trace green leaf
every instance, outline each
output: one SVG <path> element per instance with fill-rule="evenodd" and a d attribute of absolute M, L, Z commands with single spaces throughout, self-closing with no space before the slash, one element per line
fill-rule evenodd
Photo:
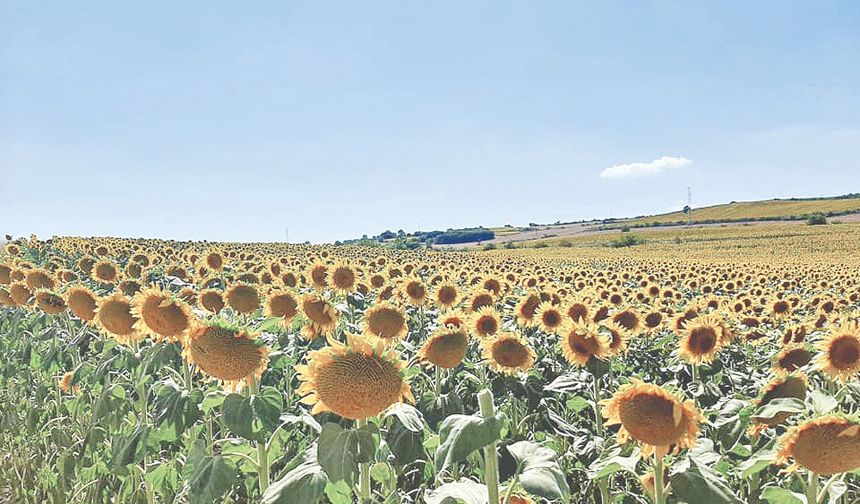
<path fill-rule="evenodd" d="M 808 397 L 808 402 L 815 415 L 818 416 L 824 415 L 832 411 L 837 408 L 838 404 L 837 400 L 833 397 L 825 393 L 819 389 L 814 389 Z"/>
<path fill-rule="evenodd" d="M 247 439 L 253 439 L 253 410 L 249 397 L 237 394 L 231 394 L 226 397 L 222 406 L 222 417 L 225 424 L 232 433 Z"/>
<path fill-rule="evenodd" d="M 804 403 L 800 399 L 794 398 L 777 398 L 772 400 L 757 410 L 755 414 L 751 417 L 752 419 L 765 421 L 773 419 L 782 413 L 796 414 L 804 411 L 805 407 Z"/>
<path fill-rule="evenodd" d="M 737 468 L 742 478 L 747 478 L 764 470 L 770 465 L 771 465 L 776 456 L 776 451 L 772 449 L 765 449 L 755 453 L 749 458 L 738 465 Z"/>
<path fill-rule="evenodd" d="M 161 495 L 174 494 L 178 488 L 179 480 L 179 473 L 173 463 L 161 462 L 153 469 L 148 471 L 145 476 L 146 484 L 153 488 Z"/>
<path fill-rule="evenodd" d="M 473 415 L 451 415 L 444 420 L 439 428 L 440 444 L 435 454 L 435 464 L 439 472 L 446 470 L 451 464 L 463 461 L 470 454 L 476 450 L 482 448 L 499 439 L 500 435 L 502 422 L 498 417 L 486 418 Z"/>
<path fill-rule="evenodd" d="M 621 447 L 616 446 L 604 451 L 603 451 L 597 461 L 592 464 L 587 471 L 588 478 L 593 480 L 603 478 L 622 470 L 630 473 L 636 476 L 636 466 L 641 457 L 637 448 L 628 458 L 621 455 L 622 451 Z"/>
<path fill-rule="evenodd" d="M 400 424 L 407 429 L 413 432 L 423 432 L 425 425 L 425 423 L 421 412 L 414 407 L 404 403 L 396 403 L 387 410 L 383 418 L 396 417 Z"/>
<path fill-rule="evenodd" d="M 789 490 L 774 486 L 768 486 L 763 489 L 761 496 L 768 504 L 806 504 L 807 498 L 802 494 L 790 491 Z"/>
<path fill-rule="evenodd" d="M 262 504 L 272 504 L 313 503 L 318 502 L 322 496 L 328 481 L 326 474 L 320 465 L 316 460 L 308 460 L 287 473 L 284 477 L 270 485 L 262 497 Z"/>
<path fill-rule="evenodd" d="M 464 478 L 456 482 L 452 482 L 444 484 L 434 490 L 430 490 L 424 495 L 425 504 L 487 504 L 489 498 L 487 488 L 485 485 Z"/>
<path fill-rule="evenodd" d="M 340 481 L 335 483 L 329 482 L 325 488 L 325 493 L 328 500 L 331 504 L 352 504 L 354 495 L 350 486 L 344 481 Z"/>
<path fill-rule="evenodd" d="M 337 423 L 325 423 L 319 437 L 317 456 L 319 463 L 326 473 L 330 481 L 335 482 L 343 480 L 351 485 L 359 463 L 370 462 L 375 454 L 376 444 L 370 427 L 348 429 L 344 430 Z"/>
<path fill-rule="evenodd" d="M 261 422 L 266 432 L 271 433 L 276 429 L 280 422 L 279 418 L 283 407 L 283 397 L 280 391 L 273 387 L 263 387 L 259 395 L 251 396 L 251 405 L 254 411 L 255 415 Z"/>
<path fill-rule="evenodd" d="M 190 486 L 192 502 L 212 502 L 217 500 L 230 489 L 236 480 L 237 472 L 232 463 L 222 456 L 213 456 L 208 454 L 204 440 L 198 440 L 194 444 L 183 468 L 183 475 Z"/>
<path fill-rule="evenodd" d="M 580 396 L 575 396 L 566 402 L 566 407 L 575 413 L 578 413 L 588 408 L 590 408 L 590 404 L 588 400 Z"/>
<path fill-rule="evenodd" d="M 149 432 L 148 428 L 140 426 L 130 436 L 116 436 L 111 439 L 111 464 L 116 468 L 124 467 L 129 464 L 135 463 L 143 459 L 146 452 L 146 440 Z"/>
<path fill-rule="evenodd" d="M 387 431 L 385 437 L 386 442 L 394 456 L 394 464 L 403 466 L 419 459 L 425 459 L 426 455 L 424 447 L 424 421 L 420 412 L 412 406 L 399 404 L 390 408 L 383 418 L 391 418 L 391 426 Z"/>
<path fill-rule="evenodd" d="M 532 442 L 526 441 L 521 441 L 508 446 L 508 450 L 517 462 L 519 470 L 519 481 L 525 490 L 531 494 L 553 500 L 561 500 L 568 503 L 570 497 L 570 490 L 564 473 L 558 463 L 558 456 L 555 451 Z"/>
<path fill-rule="evenodd" d="M 706 466 L 699 465 L 694 458 L 688 458 L 689 467 L 686 471 L 670 475 L 673 495 L 686 502 L 695 503 L 722 504 L 744 504 L 732 491 L 720 474 Z"/>

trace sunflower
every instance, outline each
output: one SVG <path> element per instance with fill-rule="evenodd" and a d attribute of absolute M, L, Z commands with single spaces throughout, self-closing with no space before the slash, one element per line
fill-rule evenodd
<path fill-rule="evenodd" d="M 521 326 L 529 326 L 534 323 L 536 312 L 541 303 L 540 297 L 534 293 L 529 293 L 524 296 L 517 304 L 514 309 L 515 314 L 517 319 L 517 323 Z"/>
<path fill-rule="evenodd" d="M 692 319 L 682 330 L 679 345 L 679 354 L 683 360 L 691 364 L 712 363 L 721 347 L 724 330 L 721 319 L 711 316 L 703 316 Z"/>
<path fill-rule="evenodd" d="M 408 332 L 408 328 L 406 315 L 402 310 L 387 302 L 383 302 L 377 304 L 366 310 L 362 321 L 363 333 L 367 336 L 377 337 L 389 342 L 398 341 L 404 338 Z"/>
<path fill-rule="evenodd" d="M 91 290 L 83 286 L 73 286 L 66 291 L 65 296 L 65 301 L 73 314 L 82 320 L 88 322 L 92 322 L 95 318 L 98 298 Z"/>
<path fill-rule="evenodd" d="M 573 322 L 577 322 L 584 321 L 588 320 L 589 312 L 589 307 L 587 303 L 581 300 L 575 301 L 570 304 L 567 309 L 567 315 Z"/>
<path fill-rule="evenodd" d="M 642 329 L 644 324 L 641 317 L 638 312 L 630 308 L 626 308 L 618 311 L 611 316 L 610 320 L 630 333 L 635 335 L 637 333 Z"/>
<path fill-rule="evenodd" d="M 790 372 L 792 373 L 781 374 L 774 377 L 763 387 L 759 396 L 754 403 L 757 408 L 761 408 L 776 399 L 783 398 L 796 398 L 802 400 L 806 398 L 808 386 L 808 382 L 806 376 L 801 372 Z M 777 426 L 785 421 L 793 415 L 787 412 L 780 412 L 775 417 L 766 420 L 753 418 L 753 426 L 750 433 L 754 435 L 760 433 L 763 428 Z"/>
<path fill-rule="evenodd" d="M 423 363 L 449 369 L 458 366 L 464 358 L 468 347 L 468 337 L 461 329 L 450 326 L 446 326 L 438 330 L 425 342 L 419 352 L 419 360 Z"/>
<path fill-rule="evenodd" d="M 563 326 L 560 332 L 561 337 L 559 343 L 564 357 L 569 363 L 581 366 L 585 366 L 592 357 L 599 359 L 606 359 L 609 355 L 609 341 L 607 336 L 601 333 L 597 325 L 591 322 L 582 321 L 567 324 Z"/>
<path fill-rule="evenodd" d="M 256 336 L 226 322 L 217 320 L 210 322 L 196 322 L 188 332 L 188 336 L 183 342 L 182 356 L 188 362 L 193 365 L 212 380 L 217 380 L 228 390 L 235 391 L 245 386 L 250 386 L 253 380 L 259 380 L 268 365 L 269 348 L 257 340 Z"/>
<path fill-rule="evenodd" d="M 142 335 L 136 331 L 135 327 L 137 320 L 132 312 L 132 308 L 130 300 L 121 294 L 115 292 L 114 294 L 104 297 L 98 301 L 95 320 L 99 328 L 105 333 L 113 337 L 121 343 L 127 344 L 132 341 L 136 341 L 141 339 Z"/>
<path fill-rule="evenodd" d="M 357 285 L 357 271 L 351 266 L 343 261 L 338 261 L 328 269 L 328 280 L 331 286 L 336 292 L 347 293 L 354 291 Z"/>
<path fill-rule="evenodd" d="M 499 315 L 493 307 L 484 307 L 471 315 L 469 323 L 469 328 L 472 333 L 480 338 L 486 338 L 494 335 L 501 329 L 501 320 Z"/>
<path fill-rule="evenodd" d="M 292 293 L 285 291 L 274 291 L 266 297 L 264 309 L 264 315 L 267 317 L 276 317 L 281 318 L 283 323 L 285 324 L 292 320 L 298 313 L 298 301 Z"/>
<path fill-rule="evenodd" d="M 137 293 L 132 299 L 132 313 L 138 319 L 135 325 L 135 330 L 141 334 L 149 335 L 157 341 L 166 340 L 174 342 L 181 340 L 190 326 L 192 319 L 191 312 L 187 304 L 180 300 L 172 298 L 171 294 L 155 286 L 151 286 Z"/>
<path fill-rule="evenodd" d="M 399 359 L 396 353 L 381 340 L 376 341 L 346 332 L 346 345 L 331 339 L 328 346 L 308 353 L 307 364 L 294 366 L 302 383 L 296 392 L 304 398 L 300 402 L 312 406 L 311 414 L 315 415 L 324 412 L 332 412 L 346 419 L 358 420 L 377 415 L 393 404 L 406 400 L 415 403 L 410 387 L 404 378 L 405 361 Z"/>
<path fill-rule="evenodd" d="M 692 448 L 696 443 L 701 415 L 694 403 L 653 384 L 647 384 L 633 377 L 629 383 L 621 386 L 611 399 L 601 400 L 602 414 L 607 420 L 606 425 L 621 425 L 617 435 L 619 445 L 625 443 L 631 438 L 644 444 L 642 454 L 646 457 L 654 453 L 661 457 L 665 456 L 674 444 L 676 450 Z"/>
<path fill-rule="evenodd" d="M 548 301 L 540 304 L 535 313 L 535 320 L 538 326 L 543 331 L 547 333 L 556 333 L 565 321 L 564 316 L 558 307 Z"/>
<path fill-rule="evenodd" d="M 9 293 L 7 289 L 0 288 L 0 305 L 11 307 L 17 306 L 15 301 Z"/>
<path fill-rule="evenodd" d="M 821 352 L 816 359 L 816 368 L 824 373 L 828 378 L 846 383 L 860 372 L 860 327 L 857 322 L 848 322 L 832 330 L 827 337 L 817 343 L 816 347 Z"/>
<path fill-rule="evenodd" d="M 458 310 L 455 310 L 444 314 L 440 314 L 439 319 L 439 325 L 443 327 L 448 326 L 452 326 L 458 328 L 462 328 L 467 325 L 468 320 L 468 316 Z"/>
<path fill-rule="evenodd" d="M 201 290 L 198 301 L 200 306 L 209 312 L 217 315 L 225 306 L 224 300 L 221 291 L 211 288 Z"/>
<path fill-rule="evenodd" d="M 412 277 L 404 280 L 400 287 L 401 297 L 408 303 L 415 306 L 420 306 L 426 303 L 429 297 L 427 289 L 423 282 L 418 277 Z"/>
<path fill-rule="evenodd" d="M 221 271 L 225 264 L 225 259 L 224 255 L 220 251 L 213 250 L 206 253 L 203 258 L 203 261 L 206 267 L 214 271 Z"/>
<path fill-rule="evenodd" d="M 25 282 L 29 290 L 33 292 L 43 288 L 48 289 L 54 289 L 56 286 L 56 282 L 51 276 L 50 272 L 44 269 L 39 268 L 27 271 L 25 275 Z"/>
<path fill-rule="evenodd" d="M 329 284 L 327 284 L 328 268 L 324 262 L 317 261 L 309 266 L 305 274 L 307 282 L 310 284 L 317 290 L 325 290 Z"/>
<path fill-rule="evenodd" d="M 625 328 L 614 322 L 611 321 L 598 324 L 601 331 L 607 334 L 609 343 L 608 350 L 610 355 L 617 355 L 626 352 L 630 338 L 630 334 Z"/>
<path fill-rule="evenodd" d="M 513 333 L 499 333 L 497 336 L 483 340 L 482 344 L 483 350 L 484 363 L 499 372 L 513 375 L 518 371 L 526 371 L 534 364 L 536 356 L 534 351 L 523 338 Z"/>
<path fill-rule="evenodd" d="M 813 355 L 810 349 L 812 347 L 805 344 L 795 344 L 784 347 L 775 357 L 773 368 L 775 372 L 789 372 L 797 370 L 807 365 L 812 359 Z"/>
<path fill-rule="evenodd" d="M 9 294 L 16 306 L 21 307 L 27 306 L 33 296 L 33 294 L 31 290 L 27 288 L 26 284 L 22 281 L 15 281 L 10 284 L 8 290 Z"/>
<path fill-rule="evenodd" d="M 43 288 L 41 288 L 35 292 L 35 303 L 41 310 L 50 315 L 57 315 L 66 311 L 67 306 L 63 298 L 50 290 Z"/>
<path fill-rule="evenodd" d="M 66 372 L 63 376 L 58 379 L 58 386 L 60 390 L 64 393 L 70 393 L 75 395 L 79 395 L 81 393 L 81 389 L 80 385 L 76 384 L 74 380 L 75 376 L 75 373 L 70 371 L 71 372 Z"/>
<path fill-rule="evenodd" d="M 435 287 L 433 298 L 433 301 L 440 309 L 445 310 L 449 309 L 456 305 L 459 300 L 460 294 L 456 285 L 450 282 L 444 282 Z"/>
<path fill-rule="evenodd" d="M 495 302 L 495 298 L 491 291 L 480 290 L 473 294 L 467 305 L 468 312 L 476 312 L 485 307 L 492 307 Z"/>
<path fill-rule="evenodd" d="M 775 463 L 783 465 L 793 458 L 795 463 L 787 468 L 788 473 L 802 467 L 819 475 L 829 475 L 853 471 L 860 466 L 860 422 L 846 416 L 834 414 L 803 422 L 789 430 L 780 440 Z"/>
<path fill-rule="evenodd" d="M 224 294 L 224 297 L 228 306 L 237 312 L 244 314 L 249 314 L 257 310 L 260 305 L 260 297 L 256 287 L 246 283 L 238 283 L 228 287 Z"/>
<path fill-rule="evenodd" d="M 106 284 L 115 284 L 119 278 L 119 271 L 115 264 L 108 260 L 102 260 L 93 264 L 91 271 L 91 277 L 97 281 Z"/>
<path fill-rule="evenodd" d="M 332 334 L 338 322 L 338 312 L 327 300 L 316 294 L 312 293 L 308 293 L 302 296 L 301 303 L 301 309 L 305 316 L 313 325 L 317 333 L 328 334 Z"/>

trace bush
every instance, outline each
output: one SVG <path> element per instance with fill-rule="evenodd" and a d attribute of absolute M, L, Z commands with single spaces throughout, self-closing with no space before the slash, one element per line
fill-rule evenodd
<path fill-rule="evenodd" d="M 533 248 L 537 249 L 538 248 L 547 248 L 548 246 L 549 245 L 545 242 L 538 242 L 533 245 Z"/>
<path fill-rule="evenodd" d="M 512 241 L 506 241 L 504 244 L 504 248 L 509 249 L 515 249 L 516 247 L 515 243 Z"/>
<path fill-rule="evenodd" d="M 494 239 L 496 234 L 491 230 L 484 228 L 469 228 L 465 229 L 449 230 L 436 236 L 434 243 L 439 244 L 448 244 L 476 242 Z"/>
<path fill-rule="evenodd" d="M 808 217 L 807 221 L 807 225 L 822 225 L 827 224 L 827 218 L 822 214 L 813 214 Z"/>
<path fill-rule="evenodd" d="M 483 246 L 483 250 L 487 251 L 489 250 L 493 250 L 497 249 L 497 248 L 496 244 L 492 243 L 488 243 Z"/>
<path fill-rule="evenodd" d="M 569 248 L 573 246 L 573 243 L 569 240 L 563 240 L 559 242 L 559 246 L 567 248 Z"/>
<path fill-rule="evenodd" d="M 640 245 L 646 243 L 646 241 L 643 237 L 633 234 L 629 234 L 608 243 L 612 248 L 620 248 L 633 246 Z"/>
<path fill-rule="evenodd" d="M 627 233 L 630 232 L 631 228 L 629 226 L 625 226 L 621 228 L 621 232 L 623 233 Z"/>

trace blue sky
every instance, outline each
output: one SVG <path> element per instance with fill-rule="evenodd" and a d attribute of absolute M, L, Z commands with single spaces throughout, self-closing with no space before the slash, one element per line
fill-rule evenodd
<path fill-rule="evenodd" d="M 681 208 L 691 185 L 695 205 L 759 198 L 829 195 L 860 190 L 860 2 L 214 2 L 39 2 L 6 0 L 0 10 L 0 232 L 18 235 L 107 235 L 222 240 L 283 241 L 287 227 L 291 241 L 330 241 L 383 231 L 512 224 L 653 213 Z M 640 176 L 601 176 L 610 167 L 640 163 L 613 173 L 650 172 Z"/>

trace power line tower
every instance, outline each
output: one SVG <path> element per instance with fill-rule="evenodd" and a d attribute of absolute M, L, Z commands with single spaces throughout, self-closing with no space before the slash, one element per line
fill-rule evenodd
<path fill-rule="evenodd" d="M 693 210 L 692 206 L 691 187 L 687 186 L 687 203 L 688 225 L 692 225 Z"/>

